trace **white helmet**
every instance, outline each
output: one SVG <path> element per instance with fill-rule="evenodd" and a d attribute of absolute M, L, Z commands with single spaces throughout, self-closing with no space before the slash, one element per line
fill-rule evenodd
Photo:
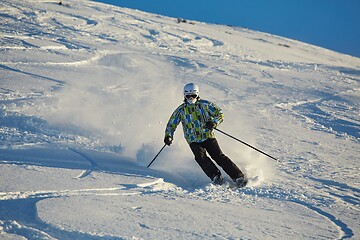
<path fill-rule="evenodd" d="M 189 95 L 196 94 L 198 97 L 199 93 L 199 89 L 198 85 L 197 85 L 193 83 L 189 83 L 185 85 L 184 88 L 184 96 Z"/>
<path fill-rule="evenodd" d="M 193 83 L 189 83 L 184 86 L 184 96 L 187 102 L 192 104 L 196 102 L 199 95 L 199 89 L 198 85 L 197 85 Z"/>

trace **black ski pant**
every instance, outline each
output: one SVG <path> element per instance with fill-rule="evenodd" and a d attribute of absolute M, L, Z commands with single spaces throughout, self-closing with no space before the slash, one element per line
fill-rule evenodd
<path fill-rule="evenodd" d="M 213 180 L 215 176 L 220 176 L 221 174 L 220 170 L 216 166 L 212 160 L 207 156 L 206 151 L 214 161 L 234 180 L 240 177 L 244 177 L 244 175 L 240 169 L 225 155 L 222 152 L 216 139 L 214 138 L 210 138 L 200 143 L 194 142 L 190 144 L 190 147 L 193 153 L 194 153 L 195 159 L 207 176 L 212 180 Z"/>

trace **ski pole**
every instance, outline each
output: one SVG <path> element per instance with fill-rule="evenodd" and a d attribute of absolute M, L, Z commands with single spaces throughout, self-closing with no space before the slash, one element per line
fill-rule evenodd
<path fill-rule="evenodd" d="M 166 146 L 166 144 L 164 144 L 164 145 L 156 155 L 153 159 L 148 165 L 147 168 L 151 167 L 150 166 L 155 160 L 162 151 Z"/>
<path fill-rule="evenodd" d="M 279 160 L 266 153 L 258 149 L 243 141 L 223 131 L 216 128 L 213 128 L 216 130 L 231 138 L 232 138 L 249 147 L 263 154 L 276 161 L 277 161 Z"/>

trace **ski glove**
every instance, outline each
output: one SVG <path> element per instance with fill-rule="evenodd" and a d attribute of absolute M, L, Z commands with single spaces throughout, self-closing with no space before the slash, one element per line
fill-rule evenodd
<path fill-rule="evenodd" d="M 165 136 L 164 141 L 165 144 L 169 146 L 172 144 L 173 139 L 169 136 Z"/>
<path fill-rule="evenodd" d="M 215 128 L 216 127 L 216 123 L 214 121 L 210 120 L 211 121 L 207 121 L 206 124 L 206 128 L 211 130 Z"/>

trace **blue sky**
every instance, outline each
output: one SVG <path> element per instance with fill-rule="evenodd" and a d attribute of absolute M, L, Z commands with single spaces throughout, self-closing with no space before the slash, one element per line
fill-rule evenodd
<path fill-rule="evenodd" d="M 190 20 L 195 20 L 204 22 L 238 26 L 260 31 L 274 34 L 309 43 L 353 56 L 360 57 L 360 0 L 246 0 L 181 0 L 177 1 L 171 0 L 96 0 L 96 1 L 124 7 L 132 8 L 177 18 L 178 17 Z"/>

